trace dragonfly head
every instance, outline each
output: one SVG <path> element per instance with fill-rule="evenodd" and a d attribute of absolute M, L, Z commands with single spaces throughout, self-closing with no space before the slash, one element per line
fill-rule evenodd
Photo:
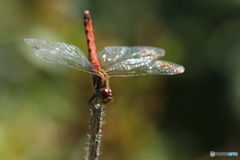
<path fill-rule="evenodd" d="M 99 91 L 101 92 L 102 102 L 104 104 L 106 104 L 113 101 L 114 92 L 113 94 L 112 90 L 104 88 L 103 88 Z"/>

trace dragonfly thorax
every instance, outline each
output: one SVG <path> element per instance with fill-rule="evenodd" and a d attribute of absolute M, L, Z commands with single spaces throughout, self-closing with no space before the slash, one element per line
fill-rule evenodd
<path fill-rule="evenodd" d="M 100 89 L 105 88 L 109 89 L 109 80 L 108 76 L 109 77 L 107 73 L 103 70 L 99 69 L 101 70 L 98 70 L 94 71 L 98 74 L 97 75 L 93 75 L 92 77 L 93 83 L 93 88 L 94 88 L 97 93 L 98 91 L 99 93 Z"/>
<path fill-rule="evenodd" d="M 103 70 L 102 69 L 98 69 L 94 71 L 97 75 L 93 75 L 92 77 L 93 83 L 93 87 L 95 91 L 95 95 L 99 97 L 99 99 L 101 102 L 101 103 L 105 104 L 110 102 L 113 101 L 113 95 L 114 95 L 111 89 L 110 90 L 109 81 L 109 77 L 107 73 Z"/>

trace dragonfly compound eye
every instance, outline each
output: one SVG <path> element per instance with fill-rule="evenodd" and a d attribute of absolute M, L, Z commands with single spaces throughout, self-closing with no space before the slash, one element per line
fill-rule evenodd
<path fill-rule="evenodd" d="M 105 104 L 113 101 L 113 96 L 114 96 L 113 92 L 109 89 L 104 88 L 104 89 L 101 90 L 102 102 Z"/>

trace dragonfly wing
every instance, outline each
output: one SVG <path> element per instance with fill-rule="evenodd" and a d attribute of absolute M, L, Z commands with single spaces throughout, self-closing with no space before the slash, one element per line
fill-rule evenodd
<path fill-rule="evenodd" d="M 94 74 L 95 73 L 90 69 L 95 67 L 89 62 L 87 58 L 84 54 L 78 47 L 71 45 L 63 43 L 57 42 L 49 42 L 44 40 L 36 39 L 24 39 L 26 43 L 36 49 L 35 54 L 40 58 L 44 60 L 49 62 L 63 65 L 80 70 L 86 72 Z"/>
<path fill-rule="evenodd" d="M 119 46 L 112 46 L 108 47 L 105 47 L 103 51 L 98 52 L 98 57 L 100 64 L 102 68 L 106 68 L 115 64 L 123 61 L 128 59 L 135 58 L 143 59 L 148 60 L 153 60 L 164 56 L 165 52 L 163 49 L 159 48 L 152 47 L 146 46 L 135 46 L 131 47 Z"/>
<path fill-rule="evenodd" d="M 185 69 L 184 68 L 183 66 L 171 62 L 165 61 L 156 60 L 140 59 L 130 59 L 123 61 L 112 66 L 106 69 L 107 73 L 112 77 L 124 77 L 131 76 L 150 75 L 171 75 L 183 73 Z"/>

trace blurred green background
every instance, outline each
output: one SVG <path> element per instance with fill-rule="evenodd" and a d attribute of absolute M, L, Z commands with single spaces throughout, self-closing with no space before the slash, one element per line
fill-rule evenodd
<path fill-rule="evenodd" d="M 83 159 L 85 153 L 84 149 L 88 131 L 88 124 L 90 116 L 87 104 L 93 93 L 89 75 L 85 73 L 63 66 L 48 63 L 39 59 L 35 56 L 31 47 L 24 43 L 23 38 L 37 38 L 52 41 L 64 42 L 78 46 L 87 54 L 86 41 L 82 18 L 84 10 L 89 9 L 92 16 L 96 41 L 98 50 L 102 50 L 106 46 L 121 46 L 144 45 L 165 48 L 166 54 L 162 59 L 183 65 L 186 69 L 184 74 L 173 76 L 146 76 L 126 78 L 110 78 L 111 87 L 115 94 L 114 102 L 106 106 L 107 114 L 104 118 L 107 124 L 103 126 L 103 134 L 100 160 L 209 160 L 209 151 L 240 152 L 240 0 L 234 0 L 157 0 L 120 0 L 116 1 L 106 0 L 0 0 L 0 160 L 76 160 Z M 238 159 L 235 157 L 214 157 L 218 159 Z"/>

